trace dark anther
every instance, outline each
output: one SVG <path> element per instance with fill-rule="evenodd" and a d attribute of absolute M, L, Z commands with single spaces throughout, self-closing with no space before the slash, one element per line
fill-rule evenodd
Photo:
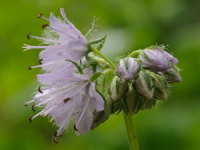
<path fill-rule="evenodd" d="M 53 135 L 52 139 L 54 143 L 58 144 L 57 140 L 56 142 L 56 137 L 54 136 Z"/>
<path fill-rule="evenodd" d="M 68 102 L 70 99 L 71 98 L 66 98 L 62 101 L 64 101 L 64 103 Z"/>
<path fill-rule="evenodd" d="M 24 106 L 28 106 L 27 101 L 26 103 L 25 101 Z"/>
<path fill-rule="evenodd" d="M 43 93 L 39 85 L 38 90 L 40 93 Z"/>
<path fill-rule="evenodd" d="M 32 33 L 28 33 L 27 38 L 30 39 L 30 34 Z"/>
<path fill-rule="evenodd" d="M 50 25 L 47 24 L 46 24 L 42 25 L 42 27 L 43 29 L 47 27 L 48 26 Z"/>
<path fill-rule="evenodd" d="M 57 131 L 54 132 L 54 137 L 57 137 Z"/>
<path fill-rule="evenodd" d="M 59 136 L 56 130 L 54 133 L 54 137 L 62 137 L 62 134 L 60 135 Z"/>
<path fill-rule="evenodd" d="M 38 14 L 38 18 L 41 18 L 43 15 L 44 14 Z"/>
<path fill-rule="evenodd" d="M 39 59 L 39 64 L 42 64 L 43 59 Z"/>
<path fill-rule="evenodd" d="M 32 70 L 32 66 L 29 66 L 28 69 L 31 70 Z"/>
<path fill-rule="evenodd" d="M 75 131 L 78 131 L 78 128 L 77 130 L 75 123 L 74 126 L 73 126 Z"/>
<path fill-rule="evenodd" d="M 30 121 L 32 124 L 32 120 L 33 116 L 32 114 L 29 119 L 29 123 Z"/>
<path fill-rule="evenodd" d="M 32 105 L 32 109 L 35 113 L 36 109 L 35 111 L 35 105 L 36 104 Z"/>

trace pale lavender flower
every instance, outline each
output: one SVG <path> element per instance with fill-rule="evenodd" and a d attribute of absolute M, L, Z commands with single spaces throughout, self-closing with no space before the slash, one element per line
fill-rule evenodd
<path fill-rule="evenodd" d="M 178 63 L 178 60 L 171 55 L 165 51 L 158 48 L 154 49 L 146 49 L 144 50 L 144 54 L 142 55 L 140 55 L 140 60 L 142 61 L 142 65 L 143 67 L 148 69 L 154 72 L 164 72 L 169 69 L 173 67 L 174 65 Z"/>
<path fill-rule="evenodd" d="M 63 8 L 61 8 L 61 14 L 64 20 L 57 18 L 52 14 L 51 14 L 49 19 L 46 18 L 41 14 L 38 16 L 41 17 L 48 21 L 49 21 L 49 25 L 44 23 L 43 28 L 45 28 L 43 35 L 43 37 L 31 36 L 30 34 L 26 37 L 30 38 L 34 38 L 40 40 L 46 46 L 33 46 L 27 45 L 25 44 L 23 48 L 26 50 L 35 49 L 44 49 L 44 50 L 40 52 L 40 59 L 39 61 L 41 65 L 37 66 L 33 66 L 28 69 L 42 67 L 45 71 L 52 72 L 59 69 L 60 70 L 64 68 L 68 68 L 72 64 L 64 60 L 71 60 L 75 62 L 80 59 L 85 55 L 88 50 L 88 41 L 75 26 L 67 19 Z"/>
<path fill-rule="evenodd" d="M 84 74 L 79 74 L 71 71 L 64 70 L 60 72 L 56 72 L 52 73 L 38 75 L 38 81 L 42 84 L 47 85 L 39 89 L 39 91 L 32 100 L 26 103 L 26 105 L 32 102 L 37 103 L 32 108 L 39 107 L 45 108 L 34 116 L 31 117 L 30 120 L 31 121 L 36 117 L 40 115 L 43 116 L 50 115 L 54 121 L 55 120 L 56 124 L 59 128 L 57 132 L 54 135 L 54 142 L 57 137 L 61 135 L 64 130 L 67 130 L 70 125 L 74 125 L 74 129 L 78 135 L 79 131 L 80 133 L 85 134 L 89 131 L 93 121 L 94 117 L 94 112 L 99 112 L 104 110 L 104 101 L 99 93 L 96 91 L 94 83 L 90 81 L 90 77 L 92 76 L 93 72 L 92 67 L 84 69 Z"/>
<path fill-rule="evenodd" d="M 126 59 L 122 59 L 121 58 L 120 63 L 117 69 L 118 69 L 119 75 L 123 78 L 128 81 L 130 81 L 137 77 L 138 76 L 140 67 L 138 63 L 136 63 L 138 62 L 133 59 L 135 58 L 124 58 Z"/>

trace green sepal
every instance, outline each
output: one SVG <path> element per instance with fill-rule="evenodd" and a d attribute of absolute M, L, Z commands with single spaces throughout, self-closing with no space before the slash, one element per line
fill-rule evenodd
<path fill-rule="evenodd" d="M 90 77 L 90 81 L 93 82 L 103 74 L 100 72 L 96 72 Z"/>
<path fill-rule="evenodd" d="M 119 76 L 115 76 L 110 84 L 109 91 L 110 96 L 113 101 L 115 101 L 119 100 L 123 97 L 125 93 L 128 89 L 128 81 L 127 83 L 124 79 L 117 77 Z"/>
<path fill-rule="evenodd" d="M 104 39 L 101 41 L 97 48 L 99 51 L 101 50 L 105 42 L 107 35 L 105 35 Z"/>
<path fill-rule="evenodd" d="M 102 44 L 104 44 L 105 40 L 107 36 L 106 34 L 103 38 L 98 39 L 90 41 L 88 43 L 89 46 L 93 44 L 96 44 L 102 42 Z M 102 47 L 103 45 L 102 46 L 98 47 L 101 48 L 97 50 L 100 50 Z"/>
<path fill-rule="evenodd" d="M 80 66 L 75 62 L 71 60 L 66 60 L 64 61 L 68 61 L 75 65 L 77 69 L 80 74 L 84 74 Z"/>
<path fill-rule="evenodd" d="M 120 82 L 120 78 L 117 78 L 116 81 L 116 90 L 117 94 L 119 94 Z"/>
<path fill-rule="evenodd" d="M 167 83 L 165 79 L 163 77 L 156 74 L 156 75 L 152 77 L 154 81 L 155 86 L 154 95 L 156 97 L 161 100 L 166 100 L 168 95 L 168 90 L 167 92 L 168 88 Z"/>
<path fill-rule="evenodd" d="M 148 74 L 149 73 L 150 75 L 150 72 L 148 71 L 144 72 L 141 72 L 141 74 L 144 78 L 149 88 L 149 89 L 153 89 L 155 86 L 153 83 L 153 82 L 151 78 Z"/>

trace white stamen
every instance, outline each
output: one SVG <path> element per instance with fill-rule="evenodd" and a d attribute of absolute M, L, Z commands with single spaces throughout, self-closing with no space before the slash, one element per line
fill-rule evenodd
<path fill-rule="evenodd" d="M 83 117 L 84 113 L 85 115 L 86 108 L 88 108 L 88 105 L 90 101 L 90 99 L 86 99 L 88 100 L 86 104 L 85 105 L 80 117 L 78 118 L 81 118 L 77 121 L 76 125 L 77 127 Z"/>
<path fill-rule="evenodd" d="M 85 83 L 77 90 L 69 96 L 71 98 L 82 90 L 85 86 L 89 84 L 89 81 L 88 81 Z"/>
<path fill-rule="evenodd" d="M 32 100 L 24 103 L 26 104 L 24 105 L 29 105 L 31 103 L 36 101 Z"/>
<path fill-rule="evenodd" d="M 45 112 L 45 110 L 42 110 L 42 111 L 38 113 L 30 119 L 32 119 L 32 120 L 38 116 Z"/>
<path fill-rule="evenodd" d="M 46 38 L 35 36 L 31 36 L 29 37 L 33 38 L 43 41 L 54 43 L 59 43 L 58 40 L 54 40 L 52 39 Z"/>
<path fill-rule="evenodd" d="M 66 46 L 62 45 L 48 46 L 33 46 L 25 44 L 24 45 L 22 48 L 24 48 L 24 51 L 32 49 L 41 49 L 52 48 L 56 48 L 54 49 L 59 48 L 66 48 Z"/>

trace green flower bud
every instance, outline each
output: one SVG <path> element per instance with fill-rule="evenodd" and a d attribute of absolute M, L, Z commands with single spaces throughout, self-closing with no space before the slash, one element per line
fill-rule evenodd
<path fill-rule="evenodd" d="M 139 94 L 148 99 L 151 99 L 153 96 L 154 89 L 154 85 L 152 81 L 152 78 L 147 74 L 148 73 L 144 71 L 140 71 L 139 77 L 137 78 L 135 83 L 136 87 L 136 90 Z"/>
<path fill-rule="evenodd" d="M 138 112 L 139 108 L 138 109 L 139 103 L 138 98 L 137 100 L 135 93 L 136 95 L 136 93 L 131 84 L 130 82 L 129 84 L 129 89 L 126 93 L 122 101 L 123 107 L 124 110 L 126 114 L 131 115 L 136 114 Z"/>
<path fill-rule="evenodd" d="M 166 100 L 168 95 L 167 88 L 167 84 L 165 80 L 162 76 L 155 74 L 151 73 L 153 74 L 150 74 L 154 82 L 155 86 L 154 93 L 153 93 L 155 97 L 160 98 L 158 99 Z"/>
<path fill-rule="evenodd" d="M 109 117 L 110 113 L 107 111 L 105 110 L 100 112 L 94 111 L 93 116 L 94 114 L 94 118 L 92 124 L 90 128 L 92 130 L 99 126 L 100 124 L 106 121 Z"/>
<path fill-rule="evenodd" d="M 155 107 L 155 105 L 157 101 L 155 98 L 151 98 L 153 99 L 145 100 L 146 101 L 142 100 L 144 101 L 141 106 L 140 109 L 140 110 L 151 109 L 154 105 Z"/>
<path fill-rule="evenodd" d="M 179 70 L 181 70 L 177 67 L 172 67 L 174 68 L 169 69 L 165 72 L 161 73 L 162 77 L 163 75 L 167 82 L 173 83 L 176 82 L 181 82 L 182 79 L 181 78 L 179 74 Z"/>
<path fill-rule="evenodd" d="M 128 83 L 123 79 L 118 77 L 119 76 L 115 76 L 112 81 L 110 85 L 109 92 L 111 99 L 114 101 L 120 100 L 124 95 L 125 91 L 127 91 L 128 87 Z"/>

